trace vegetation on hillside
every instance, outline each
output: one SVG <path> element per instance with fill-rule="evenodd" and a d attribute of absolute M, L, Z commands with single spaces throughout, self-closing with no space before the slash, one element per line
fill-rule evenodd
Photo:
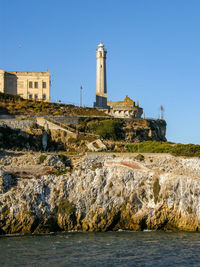
<path fill-rule="evenodd" d="M 79 130 L 83 132 L 87 132 L 99 135 L 100 138 L 104 139 L 117 141 L 122 139 L 123 130 L 122 129 L 123 124 L 123 120 L 119 119 L 115 119 L 97 118 L 82 118 L 80 121 L 80 125 Z"/>
<path fill-rule="evenodd" d="M 53 103 L 33 100 L 28 100 L 24 99 L 17 95 L 12 95 L 1 93 L 0 94 L 0 114 L 6 114 L 27 115 L 72 115 L 93 116 L 107 116 L 102 112 L 94 108 L 82 107 L 78 107 L 73 105 L 69 105 L 57 103 Z"/>
<path fill-rule="evenodd" d="M 175 144 L 167 142 L 145 141 L 147 142 L 143 142 L 136 144 L 129 144 L 126 146 L 129 153 L 130 152 L 134 152 L 139 153 L 137 152 L 144 153 L 169 153 L 176 156 L 184 156 L 193 157 L 195 156 L 200 157 L 200 145 L 188 144 Z"/>
<path fill-rule="evenodd" d="M 102 138 L 105 139 L 112 140 L 116 141 L 121 139 L 122 137 L 122 126 L 123 122 L 121 120 L 117 119 L 112 119 L 114 120 L 105 120 L 100 123 L 97 127 L 96 129 L 96 133 Z"/>

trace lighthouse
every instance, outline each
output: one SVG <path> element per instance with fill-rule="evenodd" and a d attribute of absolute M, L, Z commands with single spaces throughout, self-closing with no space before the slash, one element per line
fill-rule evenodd
<path fill-rule="evenodd" d="M 104 46 L 101 41 L 96 51 L 96 102 L 94 102 L 94 107 L 102 109 L 106 109 L 108 108 L 107 103 L 107 90 L 106 71 L 106 56 L 107 52 L 104 48 Z"/>

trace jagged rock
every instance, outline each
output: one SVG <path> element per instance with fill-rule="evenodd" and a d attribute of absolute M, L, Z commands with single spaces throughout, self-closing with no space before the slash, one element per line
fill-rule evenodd
<path fill-rule="evenodd" d="M 90 154 L 82 158 L 75 166 L 73 170 L 65 175 L 56 176 L 52 174 L 30 179 L 20 178 L 14 180 L 1 170 L 0 187 L 0 233 L 35 233 L 55 231 L 80 230 L 88 231 L 129 230 L 160 229 L 171 229 L 193 231 L 200 231 L 200 158 L 186 158 L 176 157 L 164 154 L 160 155 L 145 154 L 142 162 L 137 154 L 117 155 Z M 57 159 L 51 159 L 54 164 Z"/>
<path fill-rule="evenodd" d="M 66 167 L 66 166 L 60 159 L 58 155 L 48 155 L 44 162 L 44 165 L 47 166 L 52 166 L 57 169 L 61 171 L 64 171 Z"/>
<path fill-rule="evenodd" d="M 7 173 L 1 170 L 0 171 L 0 194 L 4 193 L 11 189 L 15 184 L 16 186 L 16 179 L 11 175 L 10 175 Z"/>
<path fill-rule="evenodd" d="M 134 142 L 138 141 L 138 142 L 151 140 L 158 141 L 166 141 L 166 121 L 164 120 L 144 119 L 139 119 L 141 120 L 136 120 L 126 121 L 123 128 L 124 136 L 124 140 L 130 142 L 130 141 Z"/>

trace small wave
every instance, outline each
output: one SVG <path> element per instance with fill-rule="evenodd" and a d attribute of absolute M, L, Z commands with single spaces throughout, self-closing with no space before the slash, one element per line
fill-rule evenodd
<path fill-rule="evenodd" d="M 118 229 L 117 232 L 137 232 L 139 231 L 132 230 L 128 230 Z M 114 231 L 109 231 L 112 232 Z"/>
<path fill-rule="evenodd" d="M 143 232 L 156 232 L 156 230 L 144 229 Z"/>

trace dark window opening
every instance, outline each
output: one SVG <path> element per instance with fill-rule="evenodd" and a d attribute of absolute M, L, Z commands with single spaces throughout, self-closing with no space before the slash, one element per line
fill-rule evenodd
<path fill-rule="evenodd" d="M 43 82 L 42 85 L 43 88 L 46 88 L 46 82 Z"/>
<path fill-rule="evenodd" d="M 33 86 L 32 81 L 30 81 L 29 84 L 29 88 L 32 88 Z"/>
<path fill-rule="evenodd" d="M 38 88 L 38 82 L 34 82 L 34 88 Z"/>

